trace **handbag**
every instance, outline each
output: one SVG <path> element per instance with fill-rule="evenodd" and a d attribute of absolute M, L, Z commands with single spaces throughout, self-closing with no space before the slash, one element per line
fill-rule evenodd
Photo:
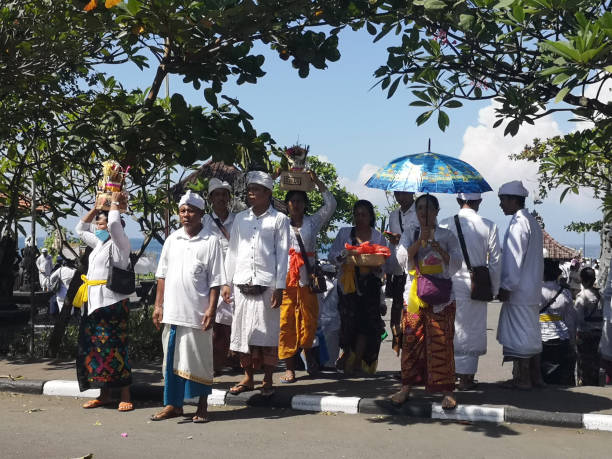
<path fill-rule="evenodd" d="M 132 294 L 135 290 L 135 274 L 132 266 L 131 259 L 130 260 L 127 269 L 123 269 L 115 266 L 113 266 L 112 249 L 112 243 L 109 247 L 109 269 L 106 286 L 108 289 L 116 293 L 125 294 Z"/>
<path fill-rule="evenodd" d="M 314 294 L 323 293 L 327 291 L 326 279 L 324 274 L 318 263 L 318 261 L 315 257 L 314 267 L 310 265 L 306 250 L 300 234 L 295 227 L 292 227 L 300 248 L 300 252 L 306 268 L 309 281 L 309 290 Z"/>
<path fill-rule="evenodd" d="M 419 269 L 417 256 L 414 258 L 415 265 L 417 288 L 417 295 L 420 299 L 428 304 L 432 305 L 448 303 L 450 299 L 452 288 L 452 280 L 428 274 L 422 274 Z"/>
<path fill-rule="evenodd" d="M 470 277 L 471 283 L 471 299 L 479 301 L 491 301 L 493 298 L 493 293 L 488 266 L 482 266 L 472 267 L 469 258 L 464 238 L 460 224 L 458 215 L 455 215 L 454 219 L 462 251 Z"/>

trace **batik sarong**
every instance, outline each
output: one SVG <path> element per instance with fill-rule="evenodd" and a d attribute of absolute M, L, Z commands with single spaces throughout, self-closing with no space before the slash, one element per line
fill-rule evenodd
<path fill-rule="evenodd" d="M 299 287 L 288 287 L 284 290 L 282 303 L 280 307 L 280 326 L 279 345 L 278 350 L 280 359 L 286 359 L 295 355 L 299 349 L 309 349 L 312 347 L 317 328 L 318 312 L 318 300 L 316 295 L 310 292 L 309 286 Z"/>
<path fill-rule="evenodd" d="M 428 392 L 449 392 L 454 390 L 455 384 L 454 350 L 453 341 L 454 335 L 455 301 L 438 313 L 434 312 L 432 307 L 422 308 L 415 314 L 404 310 L 402 320 L 403 336 L 402 343 L 401 372 L 402 384 L 411 386 L 423 384 Z"/>
<path fill-rule="evenodd" d="M 110 388 L 130 385 L 132 381 L 130 364 L 128 356 L 128 324 L 129 312 L 127 299 L 98 309 L 92 313 L 81 318 L 78 341 L 77 362 L 76 360 L 77 376 L 80 390 L 84 391 L 91 388 Z"/>

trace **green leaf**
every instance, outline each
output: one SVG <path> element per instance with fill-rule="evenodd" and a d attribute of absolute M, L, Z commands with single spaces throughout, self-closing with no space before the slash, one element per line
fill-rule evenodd
<path fill-rule="evenodd" d="M 567 81 L 570 77 L 571 76 L 564 73 L 561 73 L 555 77 L 552 82 L 555 85 L 562 84 Z"/>
<path fill-rule="evenodd" d="M 424 107 L 431 106 L 431 104 L 430 103 L 418 100 L 417 101 L 413 101 L 408 105 L 413 106 Z"/>
<path fill-rule="evenodd" d="M 545 41 L 541 46 L 557 54 L 580 63 L 581 57 L 579 52 L 568 42 L 561 42 Z"/>
<path fill-rule="evenodd" d="M 366 28 L 369 34 L 372 35 L 376 35 L 377 31 L 375 26 L 369 22 L 366 23 Z"/>
<path fill-rule="evenodd" d="M 459 24 L 462 29 L 471 29 L 473 23 L 475 19 L 473 15 L 463 14 L 461 14 L 460 17 Z"/>
<path fill-rule="evenodd" d="M 391 85 L 387 96 L 388 99 L 392 97 L 395 92 L 396 91 L 401 79 L 401 77 L 397 77 Z"/>
<path fill-rule="evenodd" d="M 504 131 L 504 136 L 511 134 L 509 135 L 514 136 L 518 133 L 519 125 L 520 127 L 519 120 L 515 119 L 511 121 L 510 121 L 506 127 Z"/>
<path fill-rule="evenodd" d="M 494 7 L 495 9 L 499 9 L 509 7 L 513 4 L 515 0 L 500 0 Z"/>
<path fill-rule="evenodd" d="M 462 107 L 463 104 L 460 101 L 456 100 L 450 100 L 445 103 L 444 104 L 445 107 L 450 108 L 457 108 Z"/>
<path fill-rule="evenodd" d="M 439 10 L 444 8 L 447 6 L 446 3 L 440 0 L 426 0 L 424 4 L 424 8 L 427 10 Z"/>
<path fill-rule="evenodd" d="M 604 67 L 604 70 L 608 72 L 608 73 L 612 73 L 612 65 L 607 65 L 609 66 Z"/>
<path fill-rule="evenodd" d="M 568 93 L 569 93 L 570 89 L 569 87 L 564 87 L 558 92 L 555 98 L 555 103 L 557 103 L 561 102 Z"/>
<path fill-rule="evenodd" d="M 426 122 L 434 112 L 435 111 L 431 110 L 423 113 L 417 117 L 416 122 L 417 126 L 419 126 Z"/>
<path fill-rule="evenodd" d="M 554 66 L 543 70 L 539 73 L 541 74 L 539 75 L 546 76 L 559 73 L 564 71 L 568 68 L 564 66 Z"/>
<path fill-rule="evenodd" d="M 525 17 L 525 13 L 522 5 L 518 2 L 517 2 L 513 5 L 512 9 L 512 13 L 513 17 L 517 20 L 517 22 L 521 23 L 524 21 Z"/>
<path fill-rule="evenodd" d="M 440 110 L 439 112 L 438 119 L 438 125 L 441 130 L 444 131 L 448 126 L 450 122 L 449 116 L 444 111 Z"/>
<path fill-rule="evenodd" d="M 204 91 L 204 96 L 206 100 L 212 107 L 216 109 L 218 108 L 218 104 L 217 97 L 215 91 L 211 88 L 206 88 Z"/>

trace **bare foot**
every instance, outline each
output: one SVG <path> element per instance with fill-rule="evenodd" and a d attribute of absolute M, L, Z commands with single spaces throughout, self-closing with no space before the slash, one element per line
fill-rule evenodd
<path fill-rule="evenodd" d="M 412 397 L 412 394 L 409 386 L 403 386 L 401 389 L 390 397 L 390 400 L 393 405 L 399 406 L 403 405 L 406 401 Z"/>
<path fill-rule="evenodd" d="M 291 370 L 286 370 L 285 374 L 284 376 L 280 378 L 281 382 L 287 384 L 296 382 L 295 372 Z"/>
<path fill-rule="evenodd" d="M 171 405 L 167 405 L 159 412 L 154 415 L 152 415 L 150 419 L 153 421 L 159 421 L 172 418 L 178 417 L 183 415 L 183 407 L 177 408 Z"/>
<path fill-rule="evenodd" d="M 208 416 L 207 407 L 207 396 L 200 397 L 200 398 L 197 410 L 195 414 L 192 418 L 192 423 L 206 423 L 210 420 Z"/>

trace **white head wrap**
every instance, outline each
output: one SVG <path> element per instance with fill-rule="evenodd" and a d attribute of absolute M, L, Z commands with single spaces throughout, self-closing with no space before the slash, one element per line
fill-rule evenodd
<path fill-rule="evenodd" d="M 190 190 L 188 190 L 182 197 L 179 202 L 179 208 L 184 205 L 188 204 L 198 208 L 204 210 L 205 206 L 205 202 L 203 198 L 199 194 L 195 193 Z"/>
<path fill-rule="evenodd" d="M 250 184 L 257 184 L 265 187 L 271 190 L 273 190 L 274 181 L 270 175 L 264 172 L 258 171 L 252 171 L 247 173 L 247 186 Z"/>
<path fill-rule="evenodd" d="M 223 189 L 227 190 L 231 193 L 232 192 L 232 188 L 230 184 L 226 181 L 221 181 L 220 179 L 216 178 L 211 178 L 208 185 L 208 194 L 212 193 L 214 190 L 219 189 Z"/>
<path fill-rule="evenodd" d="M 498 195 L 509 195 L 526 197 L 529 194 L 527 189 L 523 185 L 521 181 L 517 180 L 504 183 L 499 189 Z"/>
<path fill-rule="evenodd" d="M 457 198 L 466 201 L 474 201 L 481 200 L 481 194 L 479 193 L 458 193 Z"/>

